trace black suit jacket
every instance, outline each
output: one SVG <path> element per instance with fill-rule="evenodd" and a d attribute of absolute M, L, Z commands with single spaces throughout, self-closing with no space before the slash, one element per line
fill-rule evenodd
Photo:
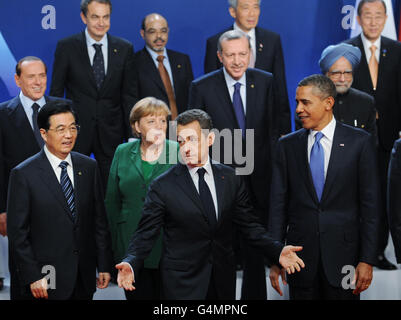
<path fill-rule="evenodd" d="M 397 139 L 394 144 L 389 165 L 388 180 L 388 201 L 387 201 L 389 220 L 389 225 L 394 246 L 397 263 L 401 263 L 401 194 L 401 139 Z"/>
<path fill-rule="evenodd" d="M 288 276 L 289 284 L 299 287 L 310 287 L 317 275 L 320 259 L 327 279 L 333 287 L 340 287 L 343 276 L 342 268 L 347 265 L 355 266 L 360 262 L 375 264 L 377 255 L 379 215 L 378 179 L 375 149 L 370 139 L 370 135 L 363 131 L 337 122 L 332 147 L 322 198 L 319 203 L 315 190 L 308 161 L 307 148 L 308 130 L 302 129 L 284 137 L 279 140 L 274 164 L 271 197 L 271 210 L 269 230 L 274 238 L 288 243 L 303 246 L 303 250 L 299 254 L 306 266 L 300 273 Z"/>
<path fill-rule="evenodd" d="M 77 220 L 75 224 L 72 219 L 60 184 L 42 148 L 42 151 L 22 163 L 11 171 L 7 211 L 8 215 L 8 231 L 10 255 L 10 265 L 12 294 L 30 295 L 29 285 L 47 275 L 42 273 L 42 267 L 46 265 L 54 266 L 56 273 L 56 290 L 48 290 L 49 299 L 66 299 L 70 297 L 76 284 L 78 271 L 88 293 L 93 293 L 96 289 L 96 268 L 101 272 L 110 272 L 112 265 L 111 242 L 96 161 L 92 159 L 75 152 L 71 152 L 74 175 L 74 189 Z"/>
<path fill-rule="evenodd" d="M 253 198 L 253 203 L 258 209 L 263 211 L 260 216 L 267 218 L 268 204 L 268 198 L 265 194 L 269 194 L 271 171 L 271 153 L 278 138 L 278 131 L 276 119 L 274 115 L 275 111 L 273 105 L 273 78 L 271 74 L 257 69 L 248 69 L 246 72 L 246 129 L 254 129 L 255 136 L 255 141 L 254 145 L 250 145 L 251 151 L 254 152 L 254 171 L 247 180 L 251 189 L 250 193 Z M 208 113 L 212 119 L 214 128 L 220 131 L 224 129 L 228 129 L 232 132 L 239 127 L 224 76 L 223 68 L 193 81 L 190 92 L 190 96 L 189 107 L 202 109 Z M 224 145 L 221 141 L 220 157 L 222 163 L 229 164 L 224 157 Z M 242 147 L 237 144 L 233 149 Z M 234 161 L 233 166 L 239 166 Z M 235 160 L 233 152 L 231 158 Z"/>
<path fill-rule="evenodd" d="M 6 211 L 7 201 L 7 191 L 9 175 L 12 168 L 41 150 L 36 140 L 31 126 L 18 96 L 10 100 L 0 104 L 0 213 Z M 54 100 L 59 100 L 59 98 L 49 97 L 45 96 L 46 102 Z"/>
<path fill-rule="evenodd" d="M 273 260 L 277 262 L 283 247 L 278 241 L 274 241 L 268 236 L 264 227 L 258 223 L 253 213 L 244 184 L 240 176 L 235 175 L 234 169 L 220 164 L 212 164 L 218 204 L 218 220 L 217 227 L 213 230 L 209 224 L 197 191 L 186 166 L 178 164 L 156 179 L 151 185 L 145 201 L 139 226 L 130 243 L 127 256 L 124 260 L 133 266 L 134 272 L 138 270 L 149 252 L 163 227 L 163 246 L 160 267 L 162 279 L 163 298 L 168 299 L 205 299 L 212 273 L 214 277 L 219 299 L 235 300 L 235 285 L 236 277 L 235 260 L 232 243 L 233 225 L 236 225 L 247 241 L 252 245 L 259 248 Z"/>
<path fill-rule="evenodd" d="M 283 53 L 280 35 L 271 31 L 257 27 L 255 28 L 256 44 L 256 55 L 255 68 L 263 70 L 271 73 L 274 75 L 275 83 L 275 105 L 278 110 L 277 114 L 280 123 L 279 132 L 281 135 L 292 132 L 291 121 L 291 114 L 289 105 Z M 222 67 L 221 63 L 217 56 L 217 46 L 220 36 L 225 32 L 234 29 L 232 27 L 212 37 L 207 40 L 204 67 L 205 75 Z"/>
<path fill-rule="evenodd" d="M 108 34 L 108 60 L 107 73 L 102 85 L 98 91 L 88 53 L 85 32 L 83 32 L 59 41 L 55 53 L 50 94 L 54 96 L 63 97 L 65 92 L 67 98 L 73 100 L 81 128 L 75 149 L 85 154 L 90 154 L 94 137 L 98 134 L 104 153 L 110 157 L 114 155 L 115 148 L 129 136 L 131 131 L 128 121 L 130 111 L 136 100 L 134 73 L 134 53 L 132 44 L 125 40 Z"/>
<path fill-rule="evenodd" d="M 394 41 L 385 37 L 381 37 L 381 47 L 377 88 L 374 91 L 369 70 L 368 63 L 362 41 L 360 35 L 345 42 L 358 47 L 362 53 L 361 61 L 358 68 L 355 69 L 353 87 L 369 94 L 374 97 L 379 118 L 377 122 L 378 130 L 378 137 L 380 146 L 385 150 L 390 152 L 393 146 L 395 140 L 399 138 L 399 133 L 401 129 L 401 45 L 398 41 Z"/>
<path fill-rule="evenodd" d="M 160 76 L 159 72 L 146 48 L 145 48 L 135 54 L 136 80 L 138 99 L 141 99 L 150 96 L 157 98 L 165 102 L 169 106 L 168 96 Z M 171 50 L 167 50 L 167 53 L 171 68 L 173 80 L 173 84 L 177 105 L 178 113 L 181 113 L 187 109 L 188 103 L 188 94 L 190 85 L 193 79 L 193 73 L 191 63 L 188 55 Z"/>

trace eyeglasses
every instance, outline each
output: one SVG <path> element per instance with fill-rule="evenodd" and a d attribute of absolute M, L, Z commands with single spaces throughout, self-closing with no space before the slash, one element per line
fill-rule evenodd
<path fill-rule="evenodd" d="M 329 75 L 334 78 L 336 79 L 340 79 L 343 74 L 344 76 L 344 78 L 348 78 L 348 79 L 352 77 L 353 73 L 352 71 L 345 71 L 343 72 L 339 71 L 335 71 L 333 72 L 329 72 Z"/>
<path fill-rule="evenodd" d="M 72 135 L 74 135 L 78 134 L 79 130 L 80 130 L 80 126 L 78 125 L 73 125 L 69 127 L 58 127 L 54 129 L 48 129 L 48 131 L 52 130 L 56 132 L 59 136 L 62 136 L 66 134 L 68 130 Z"/>

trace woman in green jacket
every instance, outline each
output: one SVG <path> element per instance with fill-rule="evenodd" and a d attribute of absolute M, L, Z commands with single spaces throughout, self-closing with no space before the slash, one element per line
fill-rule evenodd
<path fill-rule="evenodd" d="M 178 143 L 166 139 L 167 124 L 170 111 L 164 102 L 152 97 L 148 97 L 141 100 L 134 106 L 130 114 L 130 123 L 134 134 L 140 138 L 120 145 L 116 150 L 112 163 L 109 176 L 105 201 L 112 237 L 112 242 L 115 262 L 119 264 L 125 256 L 129 241 L 137 228 L 141 215 L 142 208 L 149 185 L 154 179 L 178 162 Z M 135 291 L 125 291 L 127 300 L 151 300 L 160 299 L 160 282 L 158 266 L 161 253 L 161 235 L 157 241 L 151 253 L 144 263 L 142 270 L 136 276 Z"/>

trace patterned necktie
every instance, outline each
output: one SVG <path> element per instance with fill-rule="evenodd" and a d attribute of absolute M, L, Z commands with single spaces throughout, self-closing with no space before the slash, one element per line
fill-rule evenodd
<path fill-rule="evenodd" d="M 34 135 L 37 141 L 39 146 L 42 148 L 44 144 L 44 142 L 41 136 L 40 131 L 38 127 L 37 121 L 38 115 L 38 111 L 40 107 L 37 103 L 34 103 L 32 106 L 33 111 L 32 118 L 33 129 Z"/>
<path fill-rule="evenodd" d="M 374 45 L 373 44 L 370 48 L 371 52 L 371 56 L 369 62 L 369 69 L 371 77 L 372 83 L 374 90 L 376 90 L 378 77 L 378 67 L 379 67 L 377 59 L 375 54 L 377 47 Z"/>
<path fill-rule="evenodd" d="M 215 228 L 217 223 L 216 213 L 212 196 L 209 188 L 204 178 L 206 171 L 203 167 L 197 170 L 197 171 L 199 178 L 199 193 L 203 207 L 205 210 L 209 223 L 212 228 Z"/>
<path fill-rule="evenodd" d="M 245 137 L 246 123 L 244 109 L 241 96 L 240 91 L 241 84 L 238 82 L 234 85 L 233 104 L 233 105 L 235 113 L 239 126 L 242 131 L 242 136 Z"/>
<path fill-rule="evenodd" d="M 312 147 L 310 157 L 310 167 L 313 181 L 318 199 L 321 200 L 322 195 L 325 182 L 324 167 L 324 150 L 320 142 L 320 141 L 324 135 L 319 131 L 315 136 L 315 141 Z"/>
<path fill-rule="evenodd" d="M 75 200 L 73 187 L 70 179 L 68 175 L 67 170 L 68 163 L 69 162 L 63 161 L 59 164 L 60 169 L 61 167 L 60 183 L 68 205 L 69 210 L 70 208 L 71 218 L 72 216 L 74 223 L 76 218 L 75 205 Z"/>
<path fill-rule="evenodd" d="M 164 65 L 163 61 L 165 57 L 163 55 L 159 55 L 157 58 L 158 64 L 158 70 L 163 83 L 168 97 L 172 120 L 176 120 L 175 119 L 178 115 L 177 107 L 176 102 L 175 96 L 170 77 Z"/>
<path fill-rule="evenodd" d="M 102 47 L 102 44 L 93 44 L 93 48 L 94 47 L 96 51 L 93 62 L 93 70 L 97 87 L 99 89 L 101 86 L 105 77 L 105 72 L 104 59 L 101 47 Z"/>

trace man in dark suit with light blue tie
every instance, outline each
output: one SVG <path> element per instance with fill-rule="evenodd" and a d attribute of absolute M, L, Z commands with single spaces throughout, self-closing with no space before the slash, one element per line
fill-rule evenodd
<path fill-rule="evenodd" d="M 29 157 L 40 151 L 43 145 L 43 141 L 40 134 L 36 121 L 38 110 L 50 101 L 59 100 L 63 99 L 46 96 L 45 92 L 47 85 L 47 69 L 45 64 L 40 58 L 32 56 L 28 56 L 19 60 L 16 67 L 15 81 L 17 85 L 21 90 L 19 95 L 10 100 L 0 104 L 0 235 L 7 236 L 6 223 L 7 191 L 9 175 L 12 168 Z"/>
<path fill-rule="evenodd" d="M 300 254 L 307 267 L 298 274 L 288 276 L 290 299 L 359 299 L 359 293 L 367 289 L 372 281 L 372 266 L 377 261 L 379 210 L 379 186 L 376 159 L 376 153 L 369 134 L 362 130 L 345 125 L 334 119 L 332 110 L 336 94 L 336 87 L 328 77 L 321 75 L 314 75 L 304 79 L 299 83 L 296 94 L 297 107 L 296 111 L 303 124 L 303 128 L 280 139 L 278 143 L 273 168 L 271 199 L 271 211 L 269 229 L 275 239 L 291 244 L 298 243 L 305 248 Z M 278 292 L 282 293 L 278 282 L 280 270 L 273 265 L 270 275 L 272 285 Z M 281 275 L 285 280 L 285 270 L 281 270 Z M 351 283 L 355 279 L 355 287 Z"/>
<path fill-rule="evenodd" d="M 97 288 L 106 288 L 109 282 L 112 260 L 111 241 L 104 204 L 99 172 L 95 160 L 72 151 L 78 134 L 79 128 L 70 104 L 63 101 L 53 101 L 46 104 L 38 114 L 38 126 L 45 145 L 40 152 L 21 163 L 11 171 L 7 205 L 11 284 L 11 299 L 54 299 L 58 300 L 71 299 L 91 299 L 96 289 L 96 270 L 98 271 Z"/>
<path fill-rule="evenodd" d="M 145 201 L 139 226 L 130 243 L 126 257 L 123 262 L 115 266 L 119 269 L 118 282 L 119 286 L 131 291 L 135 289 L 133 283 L 144 260 L 150 252 L 155 241 L 163 227 L 163 246 L 160 264 L 162 283 L 162 295 L 164 299 L 193 300 L 235 300 L 236 275 L 232 233 L 235 225 L 249 244 L 259 249 L 261 253 L 268 255 L 271 260 L 278 262 L 291 273 L 301 270 L 304 265 L 296 254 L 302 247 L 286 246 L 277 241 L 273 241 L 255 215 L 242 177 L 236 174 L 234 169 L 211 160 L 209 156 L 209 148 L 214 144 L 215 134 L 210 116 L 202 110 L 194 109 L 180 114 L 177 119 L 177 138 L 183 163 L 178 163 L 152 182 Z"/>

